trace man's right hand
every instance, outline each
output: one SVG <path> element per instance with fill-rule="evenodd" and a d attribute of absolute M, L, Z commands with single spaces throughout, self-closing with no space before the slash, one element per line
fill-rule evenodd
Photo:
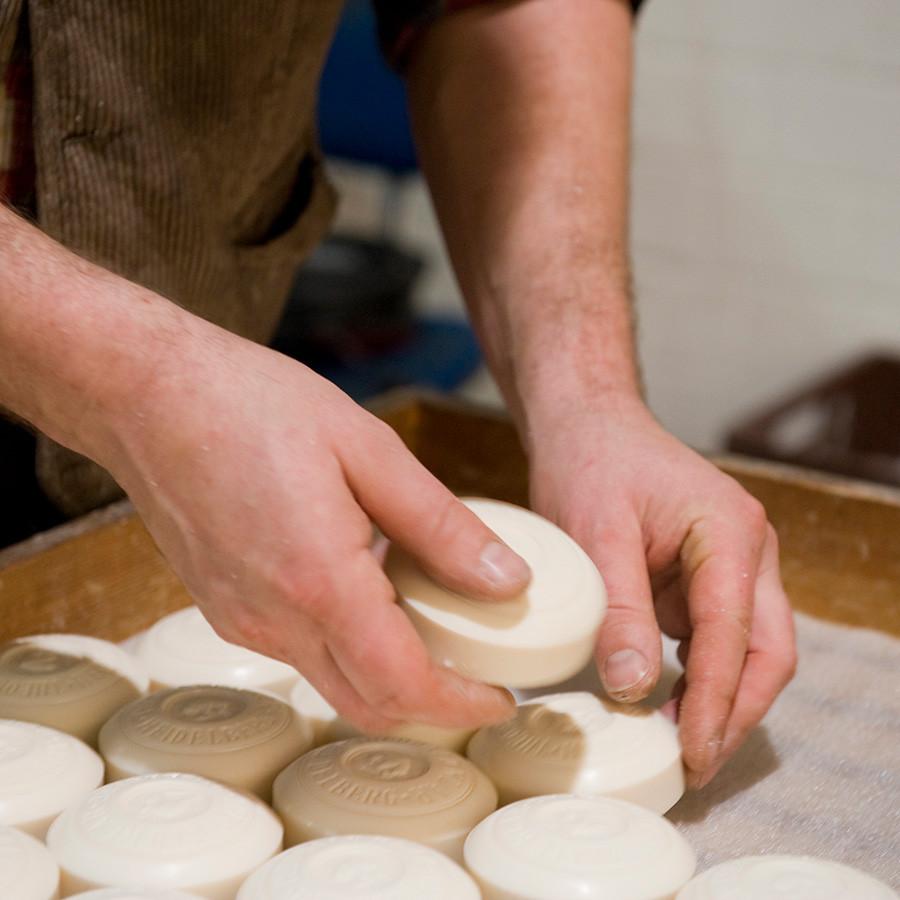
<path fill-rule="evenodd" d="M 109 469 L 129 495 L 160 548 L 221 637 L 292 664 L 348 719 L 365 730 L 383 730 L 399 720 L 474 727 L 511 716 L 514 701 L 504 690 L 472 682 L 433 662 L 395 599 L 394 592 L 371 548 L 373 522 L 446 585 L 490 600 L 519 594 L 531 576 L 525 564 L 415 460 L 393 431 L 305 366 L 190 315 L 162 298 L 80 260 L 5 210 L 0 213 L 0 403 Z"/>

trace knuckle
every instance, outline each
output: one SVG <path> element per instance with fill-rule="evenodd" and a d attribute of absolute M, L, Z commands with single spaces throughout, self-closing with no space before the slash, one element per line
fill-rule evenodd
<path fill-rule="evenodd" d="M 749 494 L 745 494 L 742 503 L 742 516 L 745 522 L 755 531 L 764 532 L 768 524 L 767 512 L 763 504 L 756 498 Z"/>

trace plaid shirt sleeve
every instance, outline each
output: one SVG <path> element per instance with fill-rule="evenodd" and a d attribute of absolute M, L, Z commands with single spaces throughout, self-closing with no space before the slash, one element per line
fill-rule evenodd
<path fill-rule="evenodd" d="M 434 21 L 442 15 L 491 1 L 492 0 L 372 0 L 378 19 L 380 40 L 387 59 L 397 68 L 402 68 L 417 37 Z M 636 12 L 643 0 L 631 0 L 632 9 Z"/>

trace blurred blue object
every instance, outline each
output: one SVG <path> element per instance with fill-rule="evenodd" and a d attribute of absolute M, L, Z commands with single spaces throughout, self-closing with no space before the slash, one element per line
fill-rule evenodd
<path fill-rule="evenodd" d="M 404 175 L 417 169 L 417 163 L 408 116 L 403 82 L 388 66 L 378 46 L 375 18 L 369 2 L 351 0 L 347 4 L 322 76 L 319 98 L 319 122 L 321 142 L 326 155 L 381 167 L 396 175 Z"/>
<path fill-rule="evenodd" d="M 481 363 L 481 355 L 477 341 L 468 325 L 460 321 L 428 319 L 413 323 L 413 330 L 407 340 L 388 351 L 374 356 L 354 357 L 350 355 L 315 367 L 319 373 L 334 383 L 359 403 L 397 387 L 418 386 L 445 392 L 453 391 L 477 371 Z"/>

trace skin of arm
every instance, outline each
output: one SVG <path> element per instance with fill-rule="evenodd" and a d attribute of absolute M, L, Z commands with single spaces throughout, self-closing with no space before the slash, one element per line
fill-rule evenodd
<path fill-rule="evenodd" d="M 338 710 L 363 730 L 383 730 L 402 720 L 466 727 L 502 720 L 513 712 L 507 692 L 472 682 L 432 662 L 401 609 L 372 549 L 372 522 L 415 555 L 436 577 L 453 587 L 491 600 L 514 596 L 528 583 L 528 567 L 413 458 L 396 435 L 328 382 L 295 361 L 222 330 L 157 295 L 78 258 L 7 209 L 0 207 L 0 405 L 109 469 L 129 495 L 156 542 L 221 636 L 295 665 Z"/>
<path fill-rule="evenodd" d="M 430 28 L 415 48 L 408 68 L 408 88 L 417 143 L 453 263 L 492 370 L 511 409 L 531 462 L 533 506 L 570 532 L 594 558 L 606 581 L 611 605 L 597 645 L 597 667 L 610 695 L 622 701 L 640 701 L 653 688 L 661 667 L 660 629 L 679 640 L 686 672 L 670 711 L 678 714 L 689 783 L 704 785 L 759 721 L 793 673 L 796 663 L 792 616 L 780 580 L 776 537 L 760 504 L 723 473 L 663 431 L 642 402 L 633 343 L 627 248 L 628 157 L 633 17 L 625 0 L 521 0 L 483 4 L 445 17 Z"/>

